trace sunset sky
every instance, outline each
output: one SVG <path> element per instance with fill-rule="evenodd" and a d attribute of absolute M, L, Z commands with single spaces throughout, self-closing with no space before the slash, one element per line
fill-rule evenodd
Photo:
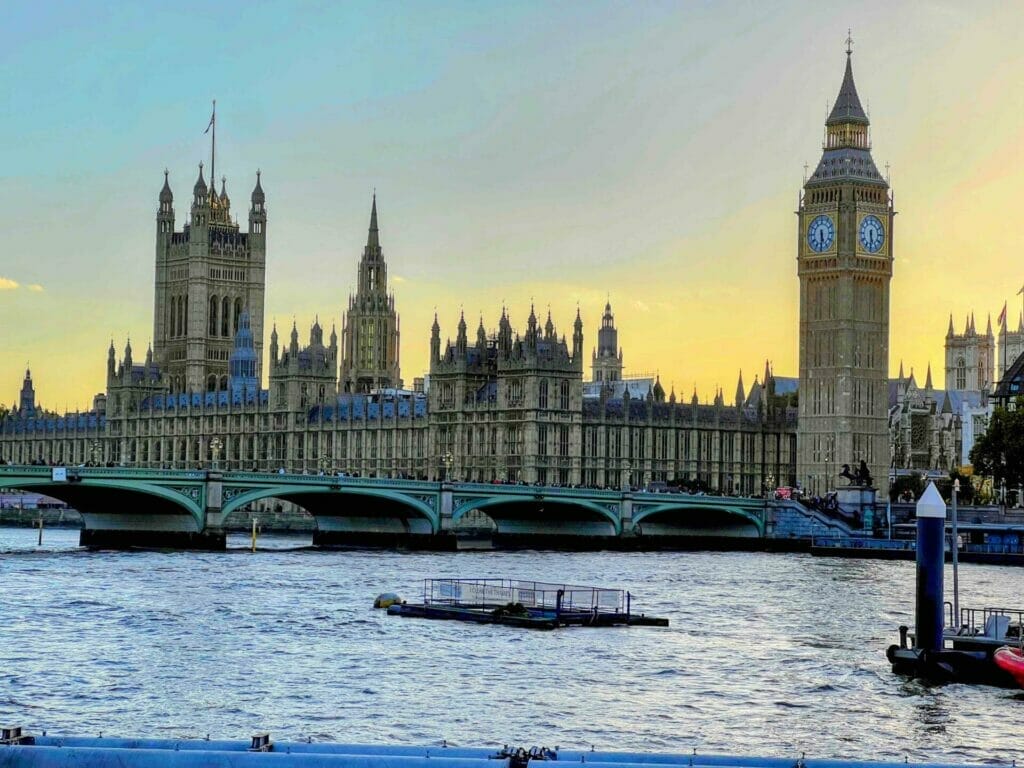
<path fill-rule="evenodd" d="M 200 160 L 210 161 L 206 126 L 213 97 L 218 103 L 217 175 L 226 174 L 234 212 L 243 223 L 257 168 L 262 169 L 268 209 L 267 324 L 289 329 L 294 318 L 304 341 L 314 316 L 339 325 L 366 237 L 371 195 L 377 189 L 382 243 L 402 321 L 402 375 L 408 385 L 425 371 L 435 307 L 445 336 L 453 335 L 461 306 L 473 328 L 481 312 L 490 330 L 506 302 L 515 328 L 524 329 L 531 299 L 566 334 L 579 304 L 589 356 L 606 296 L 613 304 L 628 373 L 659 372 L 666 388 L 710 400 L 717 385 L 731 398 L 740 368 L 748 387 L 769 357 L 779 375 L 797 373 L 796 205 L 805 167 L 819 159 L 826 107 L 840 89 L 847 27 L 853 27 L 853 69 L 861 99 L 870 110 L 875 164 L 890 167 L 897 209 L 891 325 L 891 375 L 902 361 L 922 378 L 929 360 L 942 381 L 943 339 L 951 311 L 960 330 L 972 310 L 980 330 L 1008 299 L 1014 326 L 1021 311 L 1024 155 L 1024 3 L 923 3 L 280 3 L 20 3 L 8 6 L 0 40 L 0 61 L 6 74 L 5 118 L 0 122 L 0 325 L 3 341 L 0 402 L 13 403 L 29 362 L 40 402 L 49 409 L 84 408 L 104 386 L 106 349 L 112 337 L 120 353 L 129 334 L 138 361 L 152 336 L 155 209 L 167 166 L 181 229 Z"/>

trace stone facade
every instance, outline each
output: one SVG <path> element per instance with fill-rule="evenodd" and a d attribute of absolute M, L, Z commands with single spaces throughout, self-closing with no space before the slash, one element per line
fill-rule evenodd
<path fill-rule="evenodd" d="M 542 330 L 532 307 L 524 337 L 514 334 L 509 316 L 503 309 L 496 333 L 488 337 L 481 318 L 474 343 L 469 343 L 465 318 L 460 316 L 455 343 L 449 340 L 442 351 L 439 326 L 435 317 L 431 338 L 429 407 L 434 452 L 459 480 L 503 481 L 566 485 L 581 483 L 581 447 L 583 346 L 582 322 L 577 312 L 571 346 L 556 333 L 550 313 Z"/>
<path fill-rule="evenodd" d="M 376 198 L 374 194 L 367 242 L 359 266 L 356 294 L 350 297 L 347 313 L 343 316 L 342 347 L 343 352 L 339 390 L 346 393 L 367 393 L 373 390 L 402 388 L 399 365 L 399 318 L 396 312 L 393 294 L 388 294 L 387 269 L 379 239 Z"/>
<path fill-rule="evenodd" d="M 973 313 L 967 318 L 963 334 L 956 334 L 954 330 L 953 319 L 951 314 L 945 341 L 945 383 L 947 389 L 990 392 L 994 383 L 995 367 L 995 341 L 990 318 L 985 333 L 980 333 L 976 331 Z"/>
<path fill-rule="evenodd" d="M 232 219 L 225 179 L 218 195 L 214 179 L 208 188 L 201 163 L 194 189 L 189 220 L 180 232 L 175 230 L 175 211 L 167 172 L 159 198 L 157 215 L 153 346 L 154 358 L 169 390 L 176 393 L 192 391 L 226 391 L 228 379 L 228 360 L 242 312 L 248 312 L 256 344 L 257 360 L 262 361 L 267 216 L 259 172 L 251 197 L 246 233 Z"/>
<path fill-rule="evenodd" d="M 889 287 L 892 274 L 894 212 L 888 184 L 875 167 L 870 151 L 869 122 L 856 93 L 849 51 L 839 96 L 826 122 L 826 135 L 822 159 L 802 190 L 798 214 L 798 272 L 800 283 L 798 475 L 814 493 L 828 488 L 836 466 L 866 461 L 873 477 L 884 477 L 888 462 L 887 394 L 889 338 Z"/>

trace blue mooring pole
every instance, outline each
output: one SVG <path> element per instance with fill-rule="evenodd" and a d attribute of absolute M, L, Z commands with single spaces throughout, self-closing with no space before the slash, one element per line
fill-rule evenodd
<path fill-rule="evenodd" d="M 917 528 L 916 645 L 918 650 L 931 651 L 943 649 L 943 582 L 946 506 L 934 484 L 930 482 L 916 505 Z"/>

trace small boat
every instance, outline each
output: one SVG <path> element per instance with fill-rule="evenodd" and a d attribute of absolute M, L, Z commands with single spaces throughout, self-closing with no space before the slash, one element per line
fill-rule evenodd
<path fill-rule="evenodd" d="M 1019 647 L 1003 646 L 995 651 L 993 655 L 993 659 L 996 665 L 1012 677 L 1020 687 L 1024 688 L 1024 651 Z"/>

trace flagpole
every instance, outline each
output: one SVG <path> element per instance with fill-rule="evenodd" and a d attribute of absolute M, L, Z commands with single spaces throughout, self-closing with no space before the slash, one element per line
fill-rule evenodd
<path fill-rule="evenodd" d="M 213 103 L 213 110 L 211 118 L 212 135 L 211 144 L 211 189 L 215 189 L 216 178 L 215 171 L 215 152 L 216 130 L 216 123 L 215 119 L 216 115 L 216 101 L 214 98 Z"/>

